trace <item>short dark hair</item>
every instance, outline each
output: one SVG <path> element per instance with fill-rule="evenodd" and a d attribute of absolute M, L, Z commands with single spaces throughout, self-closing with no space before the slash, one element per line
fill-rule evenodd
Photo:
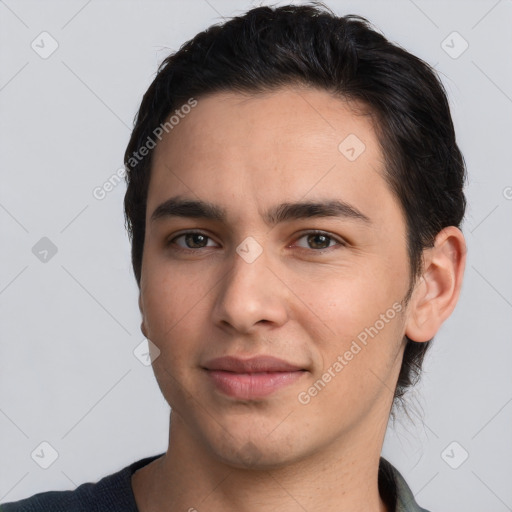
<path fill-rule="evenodd" d="M 224 23 L 215 25 L 200 33 L 163 61 L 155 78 L 143 98 L 125 155 L 127 189 L 124 201 L 126 225 L 132 245 L 132 265 L 139 289 L 145 231 L 147 194 L 151 171 L 152 149 L 141 159 L 140 147 L 153 148 L 156 130 L 173 110 L 191 99 L 222 91 L 256 94 L 291 85 L 298 85 L 323 89 L 342 99 L 359 101 L 376 120 L 374 125 L 385 159 L 385 179 L 398 200 L 406 220 L 411 285 L 404 302 L 408 301 L 417 278 L 423 270 L 422 250 L 433 246 L 435 237 L 445 226 L 461 226 L 466 204 L 463 190 L 466 174 L 464 159 L 457 145 L 445 89 L 431 66 L 388 40 L 373 28 L 367 19 L 354 15 L 338 17 L 322 3 L 312 1 L 309 5 L 255 8 Z M 403 361 L 394 395 L 394 402 L 401 401 L 405 391 L 419 380 L 424 356 L 432 341 L 418 343 L 407 338 Z"/>

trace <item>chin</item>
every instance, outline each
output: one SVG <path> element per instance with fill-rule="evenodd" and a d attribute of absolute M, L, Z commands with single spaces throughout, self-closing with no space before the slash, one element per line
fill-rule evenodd
<path fill-rule="evenodd" d="M 267 436 L 262 437 L 261 433 L 252 437 L 246 432 L 244 436 L 224 436 L 220 442 L 214 442 L 210 444 L 211 450 L 220 461 L 229 466 L 237 468 L 244 468 L 252 470 L 269 470 L 289 465 L 307 455 L 306 453 L 298 453 L 294 446 L 297 440 L 285 439 L 276 436 L 272 439 Z M 301 452 L 305 451 L 303 446 Z"/>

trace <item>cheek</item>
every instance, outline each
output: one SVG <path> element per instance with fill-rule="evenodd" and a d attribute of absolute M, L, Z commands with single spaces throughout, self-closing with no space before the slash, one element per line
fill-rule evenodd
<path fill-rule="evenodd" d="M 165 277 L 165 272 L 153 266 L 152 273 L 147 273 L 145 286 L 142 293 L 144 306 L 144 319 L 148 332 L 148 337 L 156 346 L 160 352 L 157 358 L 152 362 L 153 371 L 160 390 L 170 406 L 178 411 L 183 407 L 184 398 L 191 394 L 187 391 L 193 388 L 188 380 L 191 374 L 190 370 L 194 365 L 197 352 L 198 329 L 201 324 L 199 316 L 203 313 L 204 303 L 197 294 L 198 290 L 192 286 L 184 276 L 174 272 L 172 278 Z"/>
<path fill-rule="evenodd" d="M 309 401 L 309 414 L 313 417 L 330 417 L 333 425 L 342 425 L 348 420 L 356 422 L 367 413 L 378 403 L 385 408 L 391 400 L 391 395 L 395 385 L 399 363 L 398 355 L 400 350 L 403 319 L 399 311 L 401 306 L 398 302 L 392 303 L 380 297 L 372 303 L 358 300 L 356 295 L 326 297 L 328 306 L 324 311 L 323 321 L 335 332 L 328 338 L 316 338 L 317 365 L 315 371 L 301 391 L 300 399 Z"/>
<path fill-rule="evenodd" d="M 210 299 L 209 294 L 214 293 L 214 283 L 203 273 L 179 270 L 176 265 L 171 266 L 168 262 L 148 259 L 149 264 L 144 270 L 144 285 L 142 289 L 145 322 L 149 338 L 161 352 L 153 363 L 153 369 L 159 385 L 164 395 L 169 400 L 181 386 L 189 387 L 190 370 L 197 366 L 197 358 L 204 343 L 200 333 L 209 332 L 204 323 L 209 314 L 208 310 Z"/>
<path fill-rule="evenodd" d="M 179 330 L 180 336 L 186 328 L 200 312 L 206 297 L 211 287 L 201 274 L 199 278 L 197 273 L 184 272 L 178 267 L 172 266 L 167 262 L 154 258 L 144 269 L 144 280 L 141 290 L 144 312 L 144 318 L 151 340 L 157 345 L 166 343 L 176 335 Z"/>
<path fill-rule="evenodd" d="M 315 285 L 298 292 L 309 299 L 305 302 L 307 308 L 297 315 L 304 329 L 310 333 L 311 339 L 316 341 L 316 348 L 323 369 L 329 368 L 336 362 L 338 357 L 347 353 L 346 359 L 351 367 L 357 368 L 357 379 L 368 366 L 389 366 L 400 343 L 400 335 L 403 324 L 401 312 L 403 308 L 399 301 L 402 299 L 401 288 L 407 284 L 397 281 L 391 282 L 379 272 L 380 282 L 376 278 L 369 267 L 365 272 L 351 272 L 351 276 L 332 275 L 330 279 L 318 280 Z"/>
<path fill-rule="evenodd" d="M 365 326 L 369 320 L 375 321 L 381 309 L 385 310 L 391 305 L 393 296 L 386 283 L 380 283 L 373 277 L 374 271 L 368 266 L 355 266 L 345 269 L 336 269 L 332 272 L 309 280 L 303 280 L 299 286 L 299 280 L 295 280 L 297 295 L 302 298 L 309 311 L 317 315 L 316 322 L 322 322 L 330 334 L 342 336 L 353 332 L 358 327 Z"/>

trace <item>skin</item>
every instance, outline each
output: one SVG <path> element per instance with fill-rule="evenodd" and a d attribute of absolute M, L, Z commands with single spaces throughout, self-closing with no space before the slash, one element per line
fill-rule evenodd
<path fill-rule="evenodd" d="M 161 352 L 152 364 L 160 389 L 173 410 L 167 454 L 133 474 L 132 485 L 139 510 L 260 511 L 386 511 L 377 486 L 379 460 L 403 354 L 405 334 L 419 343 L 431 339 L 454 308 L 460 292 L 465 261 L 465 245 L 462 233 L 453 226 L 439 232 L 434 248 L 424 250 L 425 272 L 416 282 L 411 299 L 308 404 L 299 403 L 298 394 L 309 389 L 351 345 L 358 335 L 404 298 L 410 284 L 405 221 L 399 203 L 384 180 L 384 161 L 370 116 L 354 111 L 355 106 L 318 89 L 290 87 L 252 96 L 227 91 L 199 98 L 197 106 L 160 142 L 155 151 L 149 189 L 140 297 L 143 333 Z M 214 387 L 201 366 L 209 359 L 226 355 L 245 357 L 270 354 L 305 368 L 300 379 L 261 400 L 231 399 Z M 285 202 L 343 200 L 367 216 L 371 222 L 339 217 L 314 217 L 267 225 L 263 214 L 274 206 Z M 207 201 L 226 209 L 226 221 L 177 217 L 149 218 L 158 205 L 176 195 L 183 199 Z M 352 162 L 337 147 L 350 134 L 355 134 L 367 148 Z M 262 253 L 250 264 L 235 249 L 250 235 L 261 245 Z M 190 229 L 201 231 L 207 239 L 175 238 Z M 307 237 L 303 231 L 320 229 L 332 238 Z"/>

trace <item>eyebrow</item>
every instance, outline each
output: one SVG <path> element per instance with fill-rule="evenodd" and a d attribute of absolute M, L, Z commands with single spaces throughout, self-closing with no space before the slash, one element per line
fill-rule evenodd
<path fill-rule="evenodd" d="M 338 200 L 329 200 L 325 201 L 283 203 L 273 207 L 265 213 L 264 220 L 269 225 L 275 225 L 282 222 L 319 217 L 336 217 L 357 220 L 367 224 L 371 224 L 370 218 L 348 203 Z M 169 199 L 160 204 L 153 212 L 151 216 L 151 222 L 164 218 L 177 217 L 211 220 L 225 223 L 227 219 L 227 214 L 226 210 L 212 203 L 200 200 L 189 200 L 183 199 L 178 196 Z"/>

